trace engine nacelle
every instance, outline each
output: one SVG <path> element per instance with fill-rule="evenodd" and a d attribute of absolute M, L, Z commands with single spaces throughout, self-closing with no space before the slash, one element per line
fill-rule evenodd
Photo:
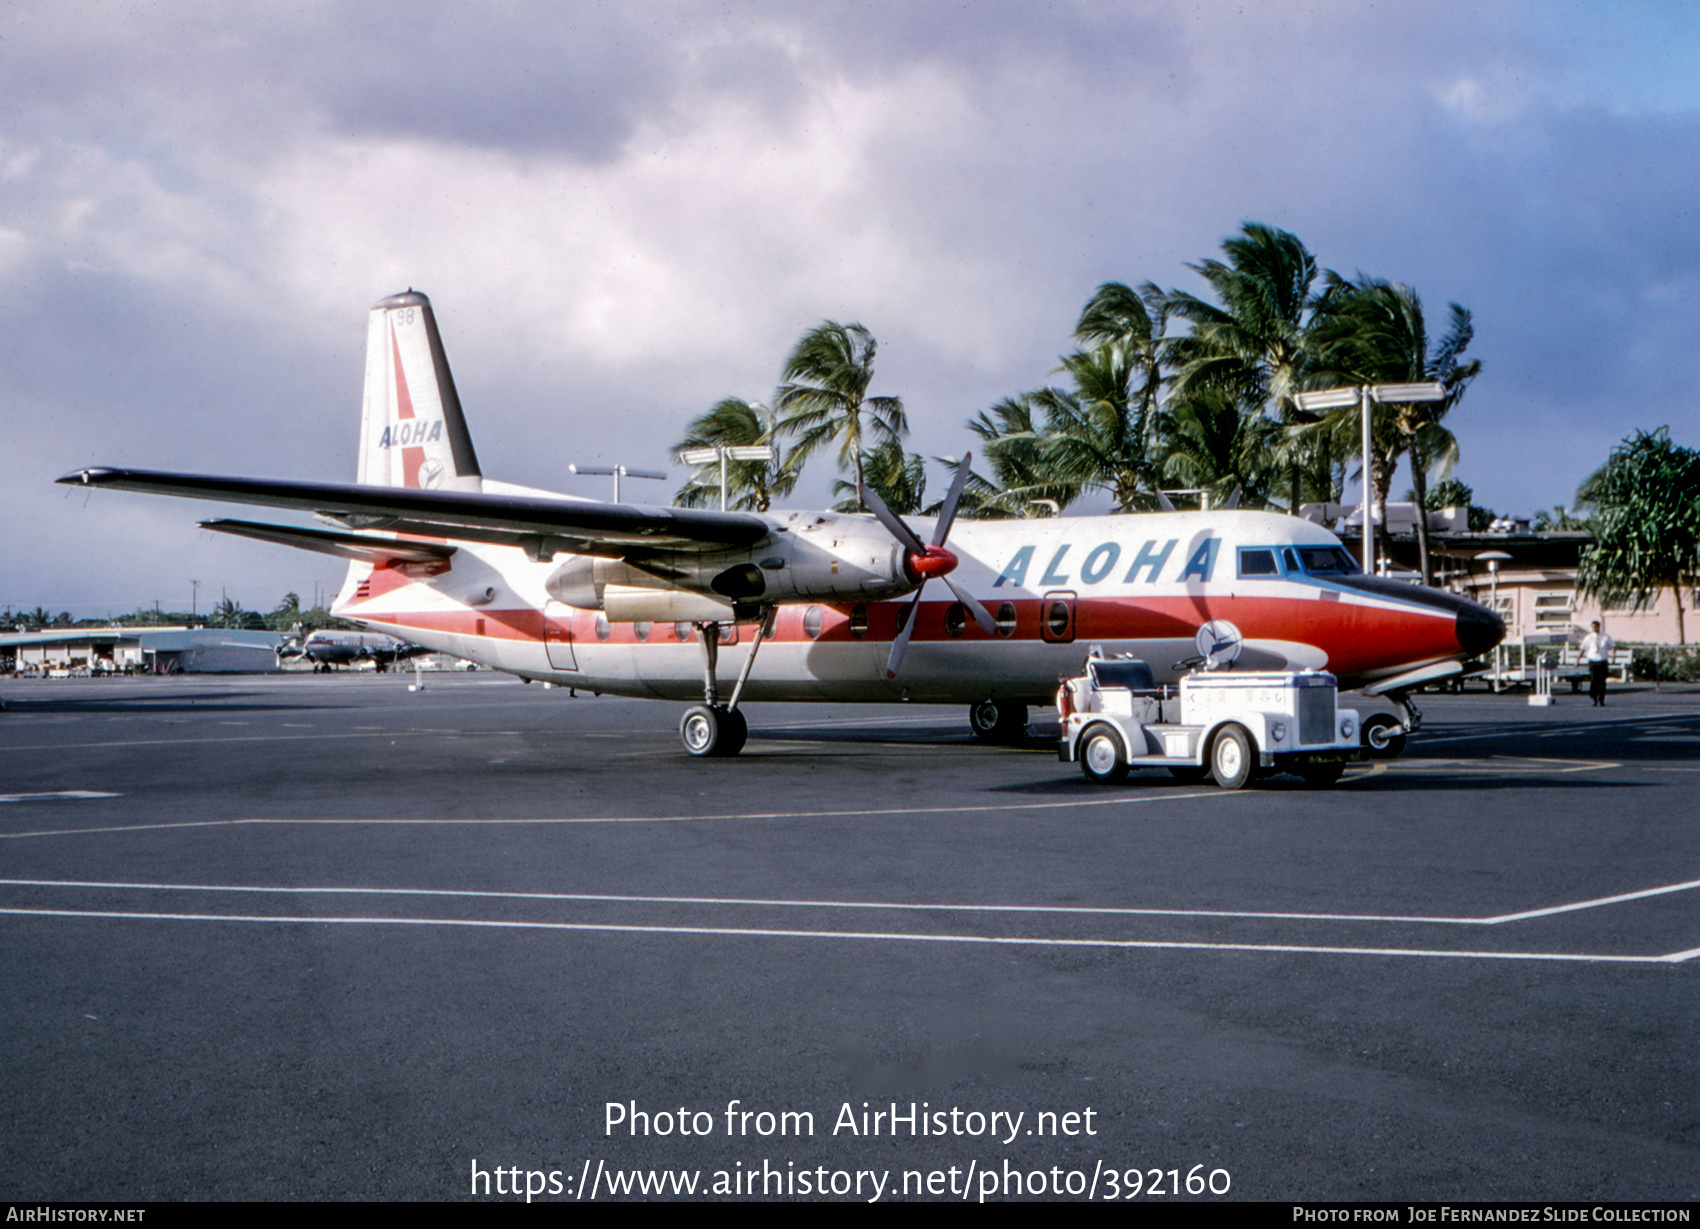
<path fill-rule="evenodd" d="M 675 588 L 662 588 L 656 579 L 617 560 L 580 556 L 566 560 L 545 582 L 544 587 L 549 596 L 576 609 L 602 611 L 611 622 L 732 622 L 734 614 L 730 603 L 708 595 Z"/>
<path fill-rule="evenodd" d="M 680 590 L 641 589 L 610 585 L 605 588 L 603 610 L 609 622 L 697 622 L 730 623 L 736 618 L 732 605 L 705 596 Z"/>
<path fill-rule="evenodd" d="M 891 598 L 914 590 L 916 580 L 905 572 L 903 548 L 872 518 L 821 513 L 794 513 L 778 523 L 770 537 L 750 550 L 707 557 L 674 556 L 679 573 L 688 568 L 695 574 L 683 584 L 704 586 L 710 592 L 740 604 L 806 601 L 858 602 Z"/>
<path fill-rule="evenodd" d="M 579 609 L 603 611 L 611 621 L 728 621 L 733 608 L 784 602 L 860 602 L 884 600 L 914 591 L 918 580 L 906 570 L 904 548 L 872 517 L 800 512 L 776 520 L 773 534 L 755 547 L 731 552 L 660 551 L 645 559 L 642 570 L 620 561 L 580 556 L 566 560 L 544 583 L 550 597 Z M 661 613 L 688 610 L 700 613 Z"/>

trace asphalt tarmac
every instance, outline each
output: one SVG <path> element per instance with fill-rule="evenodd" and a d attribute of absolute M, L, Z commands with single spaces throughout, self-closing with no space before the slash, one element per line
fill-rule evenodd
<path fill-rule="evenodd" d="M 691 761 L 677 745 L 678 705 L 577 696 L 481 673 L 431 676 L 416 695 L 407 674 L 0 682 L 0 1191 L 9 1200 L 525 1198 L 726 1197 L 1354 1200 L 1693 1199 L 1700 1195 L 1700 695 L 1690 688 L 1615 691 L 1604 710 L 1567 695 L 1545 710 L 1513 697 L 1425 697 L 1425 728 L 1398 762 L 1357 766 L 1331 790 L 1279 777 L 1233 794 L 1142 772 L 1115 789 L 1090 785 L 1037 734 L 1027 750 L 973 744 L 963 711 L 906 707 L 753 706 L 747 752 L 734 761 Z"/>

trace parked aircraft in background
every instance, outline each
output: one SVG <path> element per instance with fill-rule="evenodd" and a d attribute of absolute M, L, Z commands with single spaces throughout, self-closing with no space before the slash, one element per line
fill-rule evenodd
<path fill-rule="evenodd" d="M 1374 750 L 1395 753 L 1420 719 L 1408 696 L 1417 685 L 1449 676 L 1504 637 L 1502 620 L 1482 606 L 1450 594 L 1362 574 L 1335 536 L 1305 520 L 1265 512 L 1222 511 L 954 523 L 964 465 L 937 521 L 899 519 L 870 494 L 873 516 L 804 511 L 761 514 L 599 503 L 484 478 L 426 295 L 411 291 L 380 300 L 370 315 L 358 478 L 352 486 L 101 468 L 81 469 L 60 482 L 310 511 L 331 528 L 210 520 L 207 528 L 340 556 L 351 563 L 333 613 L 376 630 L 524 677 L 607 693 L 687 701 L 680 736 L 692 755 L 735 755 L 746 739 L 742 700 L 965 704 L 977 735 L 1011 736 L 1025 729 L 1027 705 L 1048 704 L 1060 676 L 1078 674 L 1086 644 L 1143 658 L 1168 682 L 1205 657 L 1261 670 L 1327 668 L 1347 687 L 1388 696 L 1404 713 L 1369 731 Z"/>
<path fill-rule="evenodd" d="M 278 661 L 302 657 L 313 663 L 316 671 L 372 662 L 380 673 L 395 663 L 433 652 L 430 648 L 381 633 L 320 629 L 302 638 L 298 633 L 286 638 L 277 648 Z"/>

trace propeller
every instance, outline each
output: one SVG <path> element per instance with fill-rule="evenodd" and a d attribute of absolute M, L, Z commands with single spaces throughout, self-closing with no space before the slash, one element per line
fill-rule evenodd
<path fill-rule="evenodd" d="M 987 635 L 995 635 L 997 623 L 981 603 L 948 577 L 960 561 L 944 545 L 954 520 L 960 499 L 970 473 L 971 454 L 966 454 L 957 469 L 956 476 L 941 509 L 930 545 L 924 545 L 902 520 L 896 516 L 876 493 L 865 486 L 859 487 L 860 497 L 879 521 L 905 550 L 904 566 L 907 574 L 916 586 L 914 597 L 891 648 L 886 669 L 887 678 L 895 678 L 913 632 L 920 602 L 927 582 L 934 577 L 941 579 Z"/>

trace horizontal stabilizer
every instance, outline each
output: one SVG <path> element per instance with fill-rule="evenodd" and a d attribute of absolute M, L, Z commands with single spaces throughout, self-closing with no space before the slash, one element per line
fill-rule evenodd
<path fill-rule="evenodd" d="M 405 541 L 373 535 L 262 524 L 237 520 L 218 519 L 199 523 L 206 529 L 304 549 L 378 566 L 388 563 L 429 563 L 447 559 L 455 553 L 456 548 L 445 544 Z"/>
<path fill-rule="evenodd" d="M 61 484 L 108 488 L 309 511 L 346 519 L 354 527 L 405 531 L 449 538 L 505 542 L 539 553 L 567 552 L 615 556 L 655 549 L 705 551 L 753 545 L 769 534 L 769 524 L 755 515 L 706 510 L 652 507 L 511 495 L 359 485 L 320 484 L 110 468 L 88 468 L 58 479 Z"/>

